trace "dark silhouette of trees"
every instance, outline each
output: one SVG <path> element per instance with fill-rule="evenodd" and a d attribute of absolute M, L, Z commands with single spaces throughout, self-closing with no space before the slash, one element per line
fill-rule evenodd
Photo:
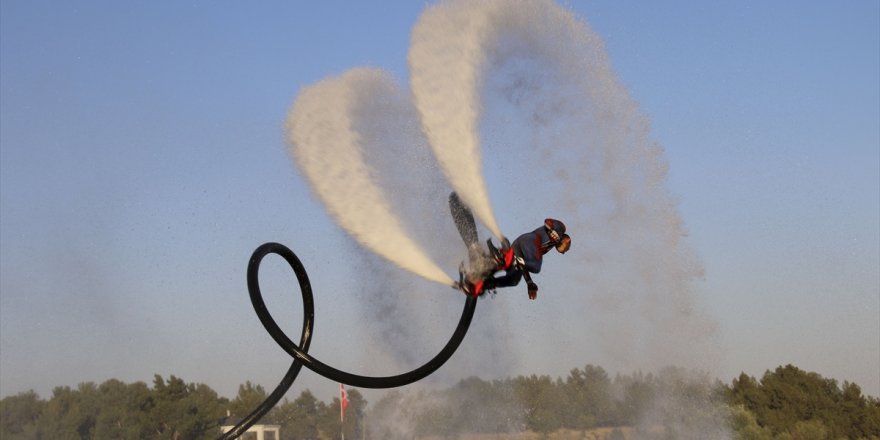
<path fill-rule="evenodd" d="M 766 372 L 760 380 L 741 373 L 729 386 L 703 375 L 677 368 L 666 368 L 655 374 L 616 375 L 613 379 L 600 367 L 588 365 L 571 370 L 566 378 L 533 375 L 490 381 L 470 377 L 445 390 L 409 392 L 389 391 L 368 411 L 366 400 L 357 389 L 347 389 L 349 402 L 344 423 L 340 421 L 338 396 L 327 405 L 306 389 L 293 402 L 286 399 L 268 414 L 263 422 L 281 425 L 282 440 L 294 440 L 338 438 L 342 432 L 349 439 L 385 439 L 425 437 L 456 438 L 467 433 L 490 433 L 505 434 L 532 431 L 547 436 L 558 429 L 581 431 L 581 438 L 587 438 L 587 430 L 604 427 L 612 438 L 626 438 L 626 428 L 645 439 L 730 437 L 741 440 L 880 439 L 880 399 L 864 395 L 858 384 L 834 381 L 789 365 Z M 219 396 L 208 385 L 188 383 L 173 375 L 166 379 L 156 374 L 151 388 L 141 381 L 129 385 L 113 378 L 99 385 L 90 382 L 74 387 L 56 387 L 47 401 L 31 391 L 0 399 L 0 438 L 5 440 L 46 439 L 215 439 L 229 411 L 233 418 L 245 416 L 267 397 L 263 386 L 247 382 L 239 387 L 238 395 L 231 400 Z"/>

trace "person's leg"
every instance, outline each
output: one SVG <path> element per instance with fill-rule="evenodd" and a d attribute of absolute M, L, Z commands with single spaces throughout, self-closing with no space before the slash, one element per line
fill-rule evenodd
<path fill-rule="evenodd" d="M 485 289 L 492 289 L 500 287 L 509 287 L 517 285 L 520 281 L 522 277 L 522 272 L 518 270 L 508 270 L 503 276 L 492 278 L 487 279 L 485 283 Z"/>

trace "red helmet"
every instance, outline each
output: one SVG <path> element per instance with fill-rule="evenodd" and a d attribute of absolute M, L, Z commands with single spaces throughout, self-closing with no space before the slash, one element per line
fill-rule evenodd
<path fill-rule="evenodd" d="M 553 243 L 559 252 L 564 254 L 570 247 L 570 238 L 566 233 L 565 235 L 566 228 L 563 222 L 552 218 L 547 218 L 544 222 L 544 226 Z"/>
<path fill-rule="evenodd" d="M 552 218 L 547 218 L 544 222 L 545 227 L 548 231 L 554 231 L 560 236 L 566 233 L 566 228 L 563 222 Z"/>

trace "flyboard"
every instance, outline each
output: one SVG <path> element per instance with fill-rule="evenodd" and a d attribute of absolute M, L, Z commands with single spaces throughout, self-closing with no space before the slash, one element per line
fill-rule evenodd
<path fill-rule="evenodd" d="M 495 273 L 511 266 L 514 254 L 509 242 L 505 237 L 502 241 L 500 249 L 495 247 L 490 237 L 487 241 L 487 250 L 480 245 L 475 221 L 472 212 L 460 199 L 456 193 L 452 192 L 449 197 L 449 205 L 451 214 L 456 227 L 468 251 L 468 266 L 463 261 L 459 268 L 459 280 L 452 287 L 463 291 L 466 295 L 477 297 L 482 295 L 488 290 L 495 290 L 486 282 L 491 279 Z"/>

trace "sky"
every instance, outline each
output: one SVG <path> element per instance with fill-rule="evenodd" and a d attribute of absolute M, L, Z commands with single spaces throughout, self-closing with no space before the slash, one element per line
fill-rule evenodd
<path fill-rule="evenodd" d="M 154 3 L 5 1 L 0 8 L 0 397 L 32 389 L 47 399 L 54 387 L 111 379 L 152 382 L 154 373 L 207 384 L 228 398 L 247 380 L 273 389 L 291 361 L 261 328 L 248 300 L 244 275 L 250 254 L 261 242 L 276 241 L 292 246 L 308 268 L 316 296 L 316 324 L 312 353 L 326 363 L 356 372 L 386 376 L 419 365 L 437 352 L 457 321 L 461 297 L 450 289 L 405 292 L 400 344 L 419 340 L 419 331 L 430 332 L 426 346 L 375 348 L 376 331 L 363 313 L 373 299 L 364 294 L 364 283 L 383 283 L 354 269 L 365 265 L 407 279 L 357 247 L 332 221 L 288 155 L 283 123 L 301 89 L 358 66 L 380 67 L 405 84 L 410 36 L 426 2 L 271 2 L 254 6 L 228 2 Z M 667 2 L 647 4 L 606 1 L 563 2 L 602 39 L 615 73 L 650 123 L 650 137 L 663 147 L 669 169 L 666 184 L 687 230 L 686 242 L 702 266 L 704 274 L 693 284 L 698 311 L 713 324 L 711 374 L 728 383 L 741 372 L 757 377 L 785 363 L 860 386 L 867 395 L 880 396 L 880 9 L 878 2 Z M 622 363 L 602 349 L 599 336 L 576 324 L 584 317 L 565 309 L 566 298 L 578 289 L 548 267 L 555 280 L 534 303 L 519 294 L 481 300 L 475 326 L 458 354 L 441 371 L 439 385 L 469 376 L 540 373 L 561 376 L 588 363 L 625 374 L 658 368 L 650 363 Z M 265 267 L 269 307 L 295 340 L 301 311 L 292 275 L 277 260 Z M 307 387 L 326 402 L 335 395 L 337 385 L 306 371 L 290 392 L 293 397 Z M 504 353 L 474 360 L 467 357 L 494 345 L 498 332 L 505 333 Z M 502 201 L 503 171 L 487 173 L 489 192 Z M 515 208 L 499 206 L 506 219 L 520 214 Z M 505 220 L 519 227 L 531 220 Z"/>

